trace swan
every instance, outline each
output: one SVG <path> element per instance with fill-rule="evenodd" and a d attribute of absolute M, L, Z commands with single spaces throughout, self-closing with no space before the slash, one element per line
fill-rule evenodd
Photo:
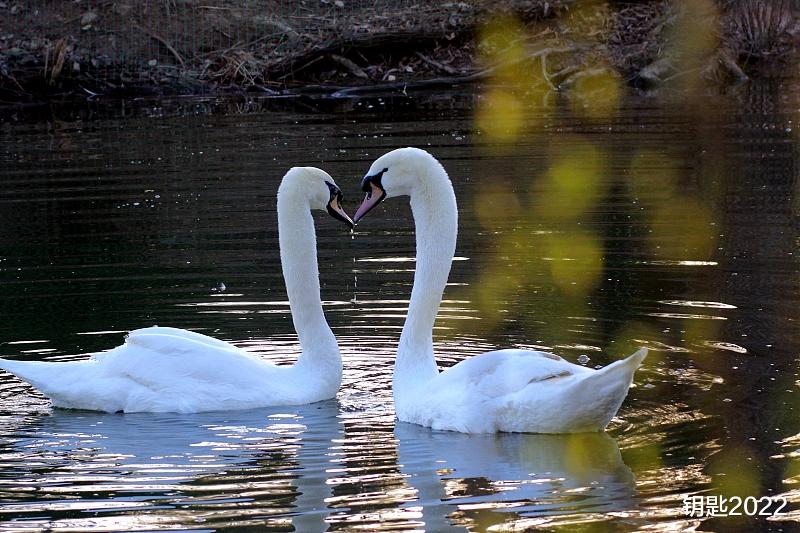
<path fill-rule="evenodd" d="M 290 366 L 276 366 L 226 342 L 187 330 L 156 326 L 131 331 L 122 345 L 108 351 L 92 355 L 88 360 L 61 362 L 23 361 L 0 359 L 0 367 L 32 385 L 50 398 L 55 407 L 112 412 L 168 412 L 189 413 L 311 403 L 334 397 L 341 383 L 342 361 L 336 340 L 324 317 L 321 300 L 312 209 L 323 209 L 352 228 L 353 222 L 341 207 L 342 193 L 327 172 L 311 167 L 294 167 L 282 178 L 277 197 L 278 228 L 281 263 L 294 325 L 302 351 L 296 363 Z"/>
<path fill-rule="evenodd" d="M 356 224 L 385 198 L 408 195 L 416 227 L 417 262 L 408 312 L 399 341 L 393 376 L 393 396 L 398 420 L 438 429 L 470 433 L 515 432 L 546 433 L 577 433 L 603 430 L 617 412 L 627 394 L 635 372 L 646 356 L 647 350 L 643 348 L 627 358 L 595 370 L 571 363 L 552 353 L 518 349 L 492 351 L 469 358 L 440 373 L 434 358 L 432 330 L 454 256 L 457 232 L 457 206 L 452 184 L 442 165 L 426 151 L 408 147 L 394 150 L 376 159 L 360 184 L 366 196 L 353 217 Z"/>

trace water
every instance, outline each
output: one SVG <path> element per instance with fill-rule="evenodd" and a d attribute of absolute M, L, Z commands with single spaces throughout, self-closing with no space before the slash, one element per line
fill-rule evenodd
<path fill-rule="evenodd" d="M 205 531 L 240 528 L 276 531 L 364 530 L 494 531 L 551 530 L 797 530 L 800 472 L 798 289 L 797 100 L 758 86 L 734 95 L 688 104 L 630 97 L 612 119 L 582 119 L 565 104 L 527 111 L 522 133 L 505 143 L 473 128 L 471 93 L 348 101 L 189 101 L 81 106 L 3 115 L 0 125 L 0 214 L 0 357 L 53 361 L 77 359 L 122 343 L 125 331 L 155 324 L 189 328 L 227 340 L 273 362 L 291 363 L 298 351 L 279 268 L 274 197 L 280 175 L 292 164 L 321 165 L 336 178 L 351 212 L 359 201 L 358 181 L 374 158 L 394 146 L 428 147 L 443 163 L 453 178 L 461 212 L 457 255 L 435 333 L 438 359 L 442 367 L 498 346 L 544 347 L 582 365 L 604 365 L 643 344 L 652 350 L 621 410 L 606 434 L 471 436 L 434 431 L 394 421 L 390 390 L 393 355 L 410 294 L 414 252 L 410 209 L 402 199 L 387 201 L 359 225 L 354 238 L 322 212 L 316 218 L 325 313 L 342 347 L 345 380 L 337 399 L 309 406 L 195 415 L 116 415 L 56 410 L 36 390 L 6 374 L 0 376 L 0 528 L 8 530 L 107 531 L 170 529 Z M 786 496 L 788 513 L 774 519 L 695 519 L 682 512 L 682 498 L 691 495 Z"/>

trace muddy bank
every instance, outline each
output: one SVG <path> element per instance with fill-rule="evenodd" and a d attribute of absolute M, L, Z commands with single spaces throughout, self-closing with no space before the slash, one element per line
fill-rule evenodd
<path fill-rule="evenodd" d="M 311 0 L 292 2 L 252 0 L 246 2 L 185 0 L 46 2 L 0 0 L 0 102 L 18 103 L 78 96 L 200 94 L 251 91 L 272 94 L 315 92 L 339 95 L 466 83 L 484 80 L 510 68 L 537 72 L 525 82 L 543 85 L 546 90 L 565 90 L 600 74 L 632 87 L 727 85 L 794 71 L 800 30 L 796 1 L 657 0 L 633 2 L 506 0 L 499 2 L 419 2 L 412 0 Z"/>

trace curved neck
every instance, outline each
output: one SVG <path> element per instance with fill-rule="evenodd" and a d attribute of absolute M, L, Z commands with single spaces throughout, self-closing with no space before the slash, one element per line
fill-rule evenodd
<path fill-rule="evenodd" d="M 338 346 L 332 332 L 325 319 L 321 302 L 315 231 L 314 224 L 308 201 L 298 194 L 290 192 L 279 193 L 277 206 L 278 216 L 278 227 L 281 263 L 293 322 L 302 350 L 298 363 L 302 363 L 306 360 L 330 355 L 332 351 L 338 354 Z"/>
<path fill-rule="evenodd" d="M 446 172 L 435 160 L 431 160 L 425 176 L 410 193 L 410 201 L 416 228 L 416 266 L 413 287 L 407 316 L 401 335 L 394 375 L 395 389 L 409 388 L 435 376 L 437 372 L 433 351 L 432 333 L 435 320 L 447 281 L 455 249 L 457 233 L 457 206 L 452 186 Z"/>

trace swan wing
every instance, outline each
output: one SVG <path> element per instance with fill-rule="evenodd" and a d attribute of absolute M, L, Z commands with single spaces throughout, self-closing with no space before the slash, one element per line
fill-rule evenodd
<path fill-rule="evenodd" d="M 549 353 L 521 350 L 502 350 L 472 357 L 441 373 L 412 395 L 396 397 L 396 412 L 399 419 L 438 429 L 474 433 L 507 432 L 566 433 L 603 430 L 619 409 L 628 391 L 635 371 L 645 358 L 647 351 L 643 349 L 628 357 L 596 370 L 573 364 Z"/>
<path fill-rule="evenodd" d="M 465 360 L 439 375 L 446 381 L 446 387 L 464 387 L 478 392 L 485 397 L 492 398 L 514 393 L 523 389 L 532 383 L 555 380 L 586 373 L 592 373 L 591 369 L 570 363 L 559 356 L 546 352 L 515 349 L 507 349 L 485 353 Z"/>
<path fill-rule="evenodd" d="M 0 367 L 28 382 L 52 399 L 54 406 L 114 412 L 192 412 L 249 408 L 278 402 L 298 404 L 292 380 L 283 379 L 282 369 L 229 344 L 197 333 L 171 328 L 147 328 L 131 332 L 123 345 L 83 360 L 58 362 L 0 360 Z"/>
<path fill-rule="evenodd" d="M 227 348 L 236 350 L 237 348 L 227 342 L 196 332 L 177 328 L 153 326 L 130 331 L 125 340 L 134 343 L 137 339 L 146 340 L 161 336 L 161 337 L 184 338 L 198 342 L 213 347 Z"/>
<path fill-rule="evenodd" d="M 216 387 L 228 385 L 245 386 L 258 383 L 266 372 L 277 367 L 250 354 L 226 342 L 197 333 L 179 329 L 154 327 L 132 331 L 127 337 L 124 345 L 93 357 L 100 363 L 106 374 L 128 378 L 154 391 L 174 389 L 182 383 L 191 383 L 196 387 L 200 381 L 212 384 Z"/>

